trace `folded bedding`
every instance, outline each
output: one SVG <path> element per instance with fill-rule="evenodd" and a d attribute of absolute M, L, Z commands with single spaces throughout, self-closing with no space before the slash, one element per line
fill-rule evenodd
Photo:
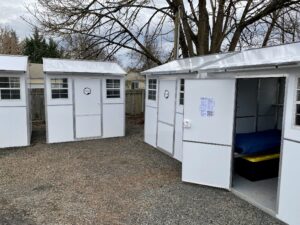
<path fill-rule="evenodd" d="M 256 154 L 266 152 L 275 152 L 279 151 L 281 143 L 281 131 L 279 130 L 266 130 L 268 131 L 264 131 L 252 133 L 238 134 L 236 135 L 235 144 L 235 151 L 241 154 Z"/>

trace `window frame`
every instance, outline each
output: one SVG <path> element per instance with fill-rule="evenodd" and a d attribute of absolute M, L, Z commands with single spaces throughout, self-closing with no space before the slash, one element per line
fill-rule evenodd
<path fill-rule="evenodd" d="M 180 106 L 184 106 L 185 89 L 185 78 L 184 80 L 183 78 L 179 80 L 179 104 Z M 183 80 L 183 84 L 182 82 Z"/>
<path fill-rule="evenodd" d="M 106 99 L 121 99 L 121 79 L 113 78 L 108 78 L 106 79 L 105 79 L 106 95 Z M 117 91 L 118 93 L 118 95 L 114 94 L 113 95 L 109 95 L 108 91 L 114 91 L 112 92 Z M 114 81 L 110 84 L 112 84 L 112 87 L 108 87 L 108 81 Z M 118 81 L 118 85 L 116 86 L 114 85 L 116 85 L 115 81 Z"/>
<path fill-rule="evenodd" d="M 139 81 L 132 81 L 131 84 L 131 90 L 134 90 L 139 89 Z"/>
<path fill-rule="evenodd" d="M 300 124 L 297 124 L 297 117 L 300 117 L 300 113 L 298 113 L 298 105 L 300 108 L 300 79 L 299 75 L 296 79 L 296 89 L 295 94 L 296 94 L 294 103 L 295 107 L 294 122 L 293 121 L 294 126 L 297 126 L 295 127 L 300 128 Z M 298 98 L 299 95 L 299 100 Z"/>
<path fill-rule="evenodd" d="M 66 77 L 51 77 L 50 80 L 50 90 L 51 100 L 68 100 L 70 97 L 69 87 L 70 87 L 69 83 L 69 79 Z M 66 83 L 67 87 L 57 87 L 53 88 L 52 84 L 53 85 L 56 84 L 51 82 L 54 80 L 62 80 L 63 82 L 61 84 L 62 86 L 65 85 L 64 82 L 64 80 L 68 81 Z M 53 93 L 54 89 L 55 91 L 67 90 L 67 97 L 63 97 L 59 96 L 63 94 L 64 93 L 58 93 L 59 97 L 55 98 L 53 97 Z M 61 83 L 56 83 L 59 84 Z"/>
<path fill-rule="evenodd" d="M 157 99 L 157 93 L 158 79 L 154 78 L 150 78 L 148 79 L 148 83 L 147 87 L 148 85 L 147 89 L 148 87 L 147 94 L 147 100 L 150 101 L 156 101 Z M 155 81 L 155 85 L 154 83 L 150 83 L 152 82 Z M 149 98 L 151 97 L 150 96 L 155 98 L 153 99 L 154 98 Z"/>
<path fill-rule="evenodd" d="M 8 87 L 1 87 L 1 84 L 0 87 L 0 101 L 20 101 L 22 100 L 21 87 L 21 77 L 17 76 L 1 76 L 1 78 L 8 78 L 8 83 L 7 81 Z M 10 98 L 2 98 L 2 92 L 3 90 L 10 91 Z M 12 94 L 11 91 L 19 91 L 19 97 L 17 98 L 11 98 Z M 11 79 L 16 79 L 19 81 L 17 82 L 11 82 Z M 18 87 L 13 87 L 12 83 L 14 84 L 18 84 Z M 0 82 L 3 83 L 5 82 Z"/>

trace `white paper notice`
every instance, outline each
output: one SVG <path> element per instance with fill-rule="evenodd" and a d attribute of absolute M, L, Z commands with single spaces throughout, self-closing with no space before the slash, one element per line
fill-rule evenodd
<path fill-rule="evenodd" d="M 215 106 L 215 102 L 213 98 L 203 97 L 201 97 L 200 104 L 200 112 L 202 117 L 212 117 L 214 116 Z"/>

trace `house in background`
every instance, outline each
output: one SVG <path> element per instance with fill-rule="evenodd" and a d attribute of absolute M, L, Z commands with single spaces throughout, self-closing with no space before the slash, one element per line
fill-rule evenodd
<path fill-rule="evenodd" d="M 145 89 L 145 79 L 139 72 L 133 71 L 129 71 L 126 77 L 126 89 L 136 90 L 137 89 Z"/>
<path fill-rule="evenodd" d="M 44 89 L 44 85 L 43 68 L 43 64 L 30 63 L 29 66 L 29 88 L 32 89 Z"/>

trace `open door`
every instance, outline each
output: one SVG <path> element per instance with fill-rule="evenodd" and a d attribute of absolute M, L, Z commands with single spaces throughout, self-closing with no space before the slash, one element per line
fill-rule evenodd
<path fill-rule="evenodd" d="M 285 222 L 292 225 L 300 224 L 300 218 L 299 214 L 300 210 L 300 191 L 300 181 L 299 177 L 300 165 L 300 99 L 300 75 L 296 76 L 290 75 L 287 79 L 285 103 L 283 143 L 282 147 L 281 156 L 281 163 L 279 184 L 278 207 L 278 217 Z"/>
<path fill-rule="evenodd" d="M 183 147 L 182 181 L 227 189 L 230 189 L 231 177 L 232 151 L 234 123 L 235 101 L 235 89 L 236 79 L 212 80 L 186 80 L 185 87 L 184 122 Z"/>

